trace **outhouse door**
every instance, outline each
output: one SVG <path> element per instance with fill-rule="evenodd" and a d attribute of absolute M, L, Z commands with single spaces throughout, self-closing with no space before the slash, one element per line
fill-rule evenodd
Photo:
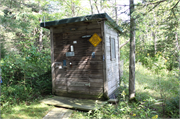
<path fill-rule="evenodd" d="M 89 97 L 91 95 L 95 96 L 99 95 L 103 93 L 103 77 L 102 72 L 103 74 L 102 67 L 103 69 L 102 64 L 103 57 L 101 51 L 101 46 L 100 43 L 98 47 L 93 46 L 89 43 L 88 39 L 85 39 L 81 40 L 76 41 L 83 46 L 81 46 L 73 44 L 64 45 L 64 47 L 70 46 L 69 47 L 73 46 L 74 52 L 74 56 L 67 56 L 70 55 L 66 53 L 64 59 L 60 62 L 56 62 L 55 69 L 55 77 L 56 82 L 55 86 L 56 90 L 56 94 L 76 94 L 78 97 L 78 94 L 83 95 Z"/>
<path fill-rule="evenodd" d="M 94 32 L 88 30 L 79 34 L 78 34 L 71 32 L 69 33 L 67 38 L 63 39 L 64 33 L 62 34 L 58 33 L 54 35 L 54 39 L 55 43 L 54 48 L 54 58 L 57 65 L 57 67 L 55 64 L 55 94 L 60 95 L 69 95 L 75 97 L 95 97 L 99 96 L 103 94 L 103 59 L 102 46 L 102 42 L 100 42 L 97 46 L 93 46 L 91 42 L 89 41 L 90 37 L 85 38 L 81 37 L 87 34 L 94 34 Z M 100 35 L 100 31 L 99 29 L 99 33 Z M 72 38 L 70 37 L 73 36 Z"/>

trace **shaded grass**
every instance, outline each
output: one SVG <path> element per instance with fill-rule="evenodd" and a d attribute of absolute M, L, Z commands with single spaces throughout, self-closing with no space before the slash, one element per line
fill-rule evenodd
<path fill-rule="evenodd" d="M 50 110 L 54 107 L 53 106 L 49 106 L 41 103 L 37 101 L 35 102 L 33 102 L 29 105 L 28 105 L 25 103 L 23 103 L 19 105 L 10 106 L 4 110 L 1 111 L 1 118 L 8 119 L 33 119 L 31 118 L 36 119 L 42 119 L 48 112 Z"/>

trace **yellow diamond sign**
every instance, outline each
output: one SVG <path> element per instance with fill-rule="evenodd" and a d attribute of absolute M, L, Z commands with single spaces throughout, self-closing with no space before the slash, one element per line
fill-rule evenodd
<path fill-rule="evenodd" d="M 93 35 L 89 40 L 90 43 L 95 47 L 103 40 L 97 35 L 99 34 L 94 33 Z"/>

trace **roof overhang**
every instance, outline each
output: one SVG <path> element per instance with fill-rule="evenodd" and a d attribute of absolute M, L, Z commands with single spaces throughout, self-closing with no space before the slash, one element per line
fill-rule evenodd
<path fill-rule="evenodd" d="M 119 25 L 117 25 L 115 21 L 106 13 L 102 13 L 100 14 L 87 15 L 85 16 L 75 17 L 63 19 L 53 21 L 45 22 L 40 23 L 40 27 L 44 27 L 45 28 L 50 29 L 50 27 L 54 27 L 59 25 L 72 23 L 83 22 L 88 22 L 96 20 L 104 20 L 108 22 L 110 26 L 114 28 L 117 32 L 122 33 L 123 30 L 122 29 Z"/>

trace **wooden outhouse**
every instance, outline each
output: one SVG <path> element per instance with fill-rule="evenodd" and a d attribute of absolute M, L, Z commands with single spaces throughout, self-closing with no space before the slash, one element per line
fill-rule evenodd
<path fill-rule="evenodd" d="M 119 85 L 120 74 L 119 67 L 119 40 L 118 36 L 121 32 L 121 28 L 105 13 L 101 14 L 97 14 L 70 18 L 53 21 L 45 22 L 41 23 L 40 26 L 45 28 L 50 29 L 51 43 L 51 58 L 52 62 L 51 66 L 52 70 L 52 93 L 56 95 L 63 96 L 73 97 L 78 98 L 89 98 L 93 99 L 112 98 L 114 93 L 117 89 Z"/>

